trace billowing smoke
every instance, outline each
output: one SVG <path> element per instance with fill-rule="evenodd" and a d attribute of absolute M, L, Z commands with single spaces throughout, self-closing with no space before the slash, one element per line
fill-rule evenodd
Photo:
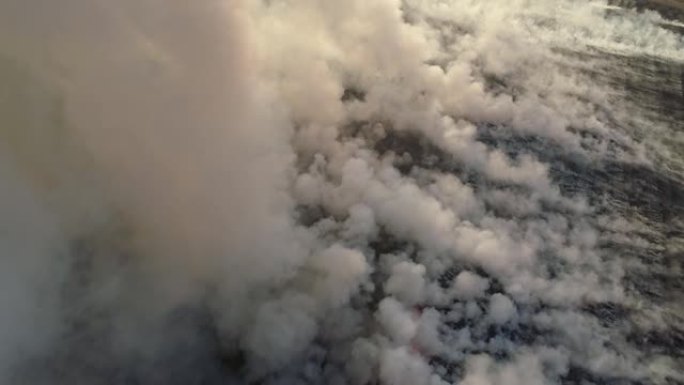
<path fill-rule="evenodd" d="M 611 186 L 622 179 L 610 175 L 611 164 L 643 170 L 667 169 L 672 188 L 681 193 L 682 170 L 658 134 L 677 128 L 640 110 L 605 68 L 610 58 L 645 56 L 664 63 L 684 63 L 684 40 L 655 12 L 638 13 L 588 1 L 288 0 L 146 0 L 92 1 L 1 0 L 0 5 L 0 373 L 0 384 L 390 384 L 395 385 L 482 384 L 613 383 L 682 381 L 681 350 L 656 353 L 639 345 L 663 330 L 684 330 L 680 310 L 667 302 L 651 307 L 629 278 L 646 265 L 622 250 L 671 248 L 647 219 L 628 209 Z M 676 215 L 665 226 L 682 226 Z"/>

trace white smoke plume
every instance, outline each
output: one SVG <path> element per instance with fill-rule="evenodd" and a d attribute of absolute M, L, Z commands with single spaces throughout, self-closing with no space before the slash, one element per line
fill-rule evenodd
<path fill-rule="evenodd" d="M 600 65 L 595 52 L 613 55 L 650 55 L 665 61 L 684 62 L 682 36 L 663 28 L 660 15 L 624 10 L 617 15 L 604 3 L 591 1 L 287 0 L 148 0 L 92 1 L 0 0 L 0 266 L 0 384 L 388 384 L 535 384 L 616 381 L 661 383 L 677 376 L 678 364 L 640 350 L 628 337 L 638 320 L 653 327 L 668 323 L 643 311 L 640 298 L 623 285 L 628 270 L 637 268 L 603 245 L 634 242 L 646 226 L 623 216 L 608 201 L 571 188 L 559 178 L 558 157 L 577 167 L 616 162 L 655 168 L 654 139 L 640 140 L 630 129 L 636 122 L 627 99 L 610 84 L 596 81 L 589 70 Z M 636 314 L 608 324 L 596 314 L 608 308 Z"/>

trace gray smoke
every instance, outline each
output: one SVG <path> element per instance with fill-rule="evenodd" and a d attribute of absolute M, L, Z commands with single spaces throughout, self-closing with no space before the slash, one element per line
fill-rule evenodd
<path fill-rule="evenodd" d="M 625 271 L 633 267 L 603 245 L 612 238 L 625 242 L 642 225 L 581 190 L 573 191 L 553 175 L 558 167 L 547 154 L 562 156 L 579 166 L 615 162 L 653 167 L 654 139 L 639 140 L 625 128 L 635 121 L 628 103 L 613 87 L 597 84 L 585 70 L 593 65 L 581 55 L 596 50 L 617 55 L 649 55 L 676 62 L 684 61 L 682 37 L 662 28 L 660 15 L 625 11 L 612 18 L 606 3 L 579 1 L 417 1 L 155 0 L 85 1 L 0 0 L 0 81 L 7 86 L 0 96 L 0 308 L 0 384 L 169 384 L 208 383 L 319 384 L 545 384 L 587 378 L 659 382 L 676 372 L 676 365 L 647 355 L 628 340 L 629 325 L 605 322 L 587 309 L 640 309 L 640 299 L 624 288 Z M 541 143 L 543 152 L 524 151 L 525 141 Z M 640 320 L 651 327 L 659 322 L 655 316 Z"/>

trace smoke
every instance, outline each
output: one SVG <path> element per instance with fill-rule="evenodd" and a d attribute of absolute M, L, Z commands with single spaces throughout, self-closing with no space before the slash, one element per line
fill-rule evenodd
<path fill-rule="evenodd" d="M 29 1 L 4 0 L 0 6 L 0 79 L 9 86 L 0 96 L 0 214 L 2 258 L 0 286 L 0 384 L 86 383 L 443 384 L 543 384 L 585 378 L 637 381 L 656 375 L 649 357 L 627 340 L 627 329 L 607 324 L 587 310 L 610 306 L 632 308 L 638 300 L 622 286 L 627 265 L 602 244 L 631 231 L 609 205 L 560 181 L 556 155 L 575 167 L 611 162 L 650 165 L 650 152 L 619 124 L 629 107 L 609 85 L 598 85 L 584 70 L 581 54 L 598 49 L 619 54 L 648 54 L 681 61 L 683 38 L 659 27 L 660 17 L 653 13 L 610 16 L 604 5 L 579 1 L 348 1 L 344 2 L 260 0 Z"/>

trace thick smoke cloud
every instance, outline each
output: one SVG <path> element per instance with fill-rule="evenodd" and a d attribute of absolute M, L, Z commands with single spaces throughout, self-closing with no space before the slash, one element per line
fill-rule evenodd
<path fill-rule="evenodd" d="M 582 164 L 616 161 L 650 165 L 650 151 L 617 123 L 629 117 L 628 105 L 608 86 L 599 86 L 582 70 L 590 66 L 577 57 L 593 50 L 627 55 L 646 54 L 682 61 L 683 38 L 660 27 L 658 15 L 627 12 L 611 18 L 604 4 L 579 1 L 316 1 L 253 0 L 165 1 L 1 1 L 0 7 L 0 78 L 10 86 L 1 96 L 0 221 L 0 384 L 122 383 L 407 384 L 542 384 L 563 382 L 577 373 L 628 381 L 664 378 L 647 356 L 628 343 L 625 331 L 602 322 L 587 310 L 607 306 L 636 308 L 638 300 L 622 286 L 627 264 L 601 245 L 609 239 L 629 238 L 629 219 L 607 215 L 609 205 L 563 186 L 554 175 L 556 163 L 515 143 L 538 141 L 544 149 Z"/>

